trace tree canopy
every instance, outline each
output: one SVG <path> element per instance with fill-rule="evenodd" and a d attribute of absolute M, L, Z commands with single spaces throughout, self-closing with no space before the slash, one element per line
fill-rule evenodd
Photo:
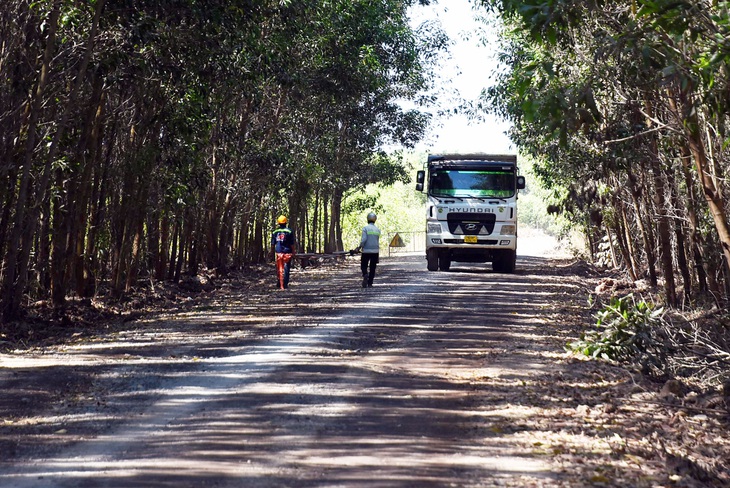
<path fill-rule="evenodd" d="M 101 293 L 122 296 L 142 277 L 176 280 L 203 267 L 221 271 L 264 259 L 274 216 L 287 212 L 303 249 L 313 251 L 341 249 L 340 210 L 343 195 L 373 181 L 395 181 L 404 177 L 400 160 L 381 151 L 385 143 L 411 146 L 422 137 L 430 121 L 422 111 L 403 109 L 398 100 L 415 100 L 430 88 L 429 68 L 443 44 L 435 31 L 414 29 L 409 25 L 408 8 L 429 1 L 288 0 L 121 0 L 117 1 L 7 0 L 0 8 L 0 135 L 2 211 L 0 229 L 2 319 L 7 322 L 19 317 L 28 300 L 49 298 L 61 314 L 68 294 L 86 297 Z"/>
<path fill-rule="evenodd" d="M 513 123 L 512 136 L 519 148 L 536 159 L 538 174 L 560 202 L 556 209 L 564 212 L 585 229 L 594 257 L 605 243 L 613 263 L 624 267 L 634 279 L 647 278 L 655 287 L 661 282 L 666 303 L 674 305 L 709 296 L 718 304 L 726 303 L 730 289 L 730 233 L 725 176 L 730 164 L 728 148 L 730 10 L 728 2 L 657 0 L 598 1 L 559 0 L 483 1 L 479 4 L 499 13 L 504 22 L 502 60 L 508 67 L 485 96 L 494 109 Z"/>

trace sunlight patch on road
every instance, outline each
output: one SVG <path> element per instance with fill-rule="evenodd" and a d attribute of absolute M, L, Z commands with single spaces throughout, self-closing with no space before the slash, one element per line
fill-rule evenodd
<path fill-rule="evenodd" d="M 511 456 L 486 456 L 463 454 L 440 454 L 429 451 L 422 454 L 415 453 L 405 454 L 401 451 L 390 453 L 387 449 L 368 455 L 338 455 L 334 452 L 327 451 L 319 455 L 307 455 L 302 464 L 321 467 L 336 467 L 341 466 L 367 468 L 372 469 L 392 467 L 421 468 L 427 469 L 431 466 L 448 466 L 452 469 L 457 469 L 461 467 L 508 472 L 523 472 L 536 473 L 545 471 L 546 467 L 544 461 Z M 393 441 L 387 437 L 377 442 L 386 445 L 392 445 Z M 298 457 L 303 457 L 304 452 Z"/>
<path fill-rule="evenodd" d="M 70 481 L 76 478 L 87 480 L 90 474 L 97 473 L 103 473 L 103 477 L 109 481 L 114 480 L 117 484 L 111 486 L 138 486 L 133 480 L 141 474 L 177 478 L 181 477 L 205 479 L 211 475 L 225 475 L 232 476 L 241 475 L 241 465 L 250 464 L 246 467 L 247 471 L 257 471 L 261 474 L 274 472 L 271 468 L 257 467 L 241 460 L 201 464 L 197 459 L 186 460 L 180 457 L 168 458 L 158 457 L 151 459 L 132 458 L 127 460 L 111 461 L 106 460 L 102 457 L 86 457 L 82 460 L 78 459 L 50 460 L 44 463 L 44 469 L 33 472 L 33 476 L 36 480 L 34 486 L 56 486 L 47 482 L 44 478 L 64 479 Z M 32 487 L 34 482 L 21 475 L 14 476 L 17 482 L 29 482 Z"/>

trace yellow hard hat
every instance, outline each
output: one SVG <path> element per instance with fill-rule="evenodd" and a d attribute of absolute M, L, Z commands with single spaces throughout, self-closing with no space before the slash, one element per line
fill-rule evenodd
<path fill-rule="evenodd" d="M 280 224 L 287 224 L 288 220 L 286 216 L 282 215 L 280 215 L 277 219 L 277 223 Z"/>

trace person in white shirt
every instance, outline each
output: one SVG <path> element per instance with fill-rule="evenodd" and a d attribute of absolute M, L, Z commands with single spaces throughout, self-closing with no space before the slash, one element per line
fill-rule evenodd
<path fill-rule="evenodd" d="M 361 269 L 363 278 L 362 283 L 362 287 L 372 287 L 379 258 L 379 240 L 381 232 L 375 224 L 377 217 L 376 213 L 370 212 L 367 216 L 368 224 L 362 228 L 362 236 L 360 246 L 356 249 L 362 251 L 361 262 Z"/>

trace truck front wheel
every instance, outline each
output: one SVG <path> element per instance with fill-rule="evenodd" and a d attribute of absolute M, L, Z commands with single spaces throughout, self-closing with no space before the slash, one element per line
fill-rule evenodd
<path fill-rule="evenodd" d="M 504 250 L 496 252 L 493 258 L 492 267 L 495 272 L 509 274 L 514 273 L 516 266 L 516 252 L 513 250 Z"/>
<path fill-rule="evenodd" d="M 451 260 L 447 254 L 446 254 L 439 256 L 439 268 L 440 270 L 445 272 L 449 271 L 451 263 Z"/>
<path fill-rule="evenodd" d="M 438 271 L 438 253 L 436 249 L 429 249 L 426 253 L 427 263 L 427 267 L 428 271 Z"/>

